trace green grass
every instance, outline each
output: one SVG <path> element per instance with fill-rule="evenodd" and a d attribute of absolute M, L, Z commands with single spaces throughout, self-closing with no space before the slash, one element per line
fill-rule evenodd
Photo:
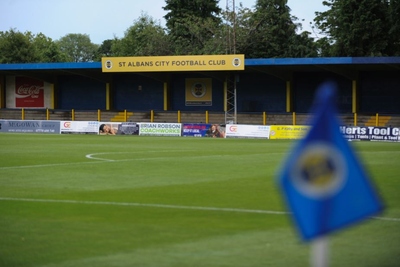
<path fill-rule="evenodd" d="M 301 242 L 288 215 L 242 212 L 248 210 L 286 211 L 275 182 L 276 174 L 292 145 L 292 141 L 248 139 L 217 139 L 172 137 L 14 134 L 0 134 L 0 266 L 74 266 L 174 266 L 309 266 L 310 246 Z M 389 220 L 370 219 L 332 235 L 330 239 L 331 257 L 330 266 L 398 266 L 400 259 L 400 185 L 399 177 L 400 143 L 368 142 L 352 142 L 386 203 L 385 212 L 378 216 L 393 219 Z M 233 211 L 223 209 L 239 209 Z"/>

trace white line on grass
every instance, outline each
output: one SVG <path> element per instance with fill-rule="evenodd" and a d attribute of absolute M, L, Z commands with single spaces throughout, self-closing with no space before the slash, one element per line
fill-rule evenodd
<path fill-rule="evenodd" d="M 98 157 L 94 157 L 94 155 L 101 155 L 129 153 L 129 154 L 136 153 L 134 152 L 105 152 L 103 153 L 94 153 L 85 155 L 86 158 L 90 159 L 90 161 L 79 162 L 59 163 L 43 164 L 31 165 L 9 166 L 0 167 L 0 170 L 14 169 L 35 168 L 45 167 L 66 166 L 74 165 L 89 164 L 94 164 L 108 162 L 117 162 L 132 161 L 155 160 L 170 158 L 171 157 L 167 157 L 145 158 L 134 158 L 115 160 L 104 158 Z M 145 151 L 148 152 L 155 152 L 159 153 L 164 151 Z M 173 152 L 180 152 L 183 150 L 175 150 Z M 167 151 L 164 152 L 171 152 L 171 150 Z M 191 150 L 184 150 L 187 151 L 193 151 Z M 135 152 L 138 153 L 140 152 Z"/>
<path fill-rule="evenodd" d="M 128 202 L 115 202 L 93 201 L 64 200 L 44 199 L 15 198 L 0 197 L 0 200 L 7 201 L 37 202 L 48 203 L 60 203 L 75 204 L 98 205 L 126 206 L 145 207 L 159 208 L 180 209 L 192 210 L 215 211 L 229 212 L 248 213 L 267 214 L 280 215 L 284 215 L 291 214 L 291 212 L 280 211 L 262 210 L 243 209 L 231 208 L 206 207 L 196 206 L 186 206 L 178 205 L 158 204 L 140 203 Z M 382 220 L 387 221 L 393 221 L 400 222 L 400 218 L 381 217 L 377 217 L 373 216 L 375 217 L 370 217 L 370 219 Z"/>
<path fill-rule="evenodd" d="M 42 199 L 18 198 L 0 197 L 0 200 L 7 201 L 37 202 L 48 203 L 61 203 L 76 204 L 99 205 L 126 206 L 146 207 L 159 208 L 182 209 L 193 210 L 216 211 L 231 212 L 248 213 L 271 214 L 275 214 L 280 215 L 289 214 L 289 212 L 278 211 L 258 210 L 243 209 L 229 208 L 205 207 L 195 206 L 184 206 L 178 205 L 158 204 L 139 203 L 127 202 L 114 202 L 92 201 L 65 200 Z"/>
<path fill-rule="evenodd" d="M 399 221 L 400 223 L 400 218 L 396 218 L 382 217 L 377 217 L 373 216 L 375 217 L 371 217 L 369 218 L 378 220 L 393 221 Z"/>
<path fill-rule="evenodd" d="M 94 153 L 92 154 L 87 154 L 85 157 L 89 159 L 99 160 L 104 161 L 109 161 L 111 162 L 115 160 L 101 158 L 99 157 L 94 157 L 94 155 L 98 155 L 109 154 L 111 153 Z"/>
<path fill-rule="evenodd" d="M 86 164 L 92 164 L 110 162 L 116 162 L 137 161 L 156 160 L 160 160 L 171 159 L 171 156 L 161 157 L 152 157 L 144 158 L 146 157 L 136 158 L 116 159 L 116 160 L 105 158 L 97 157 L 93 157 L 96 155 L 119 154 L 125 153 L 126 154 L 131 154 L 135 152 L 106 152 L 104 153 L 94 153 L 85 155 L 86 159 L 90 159 L 90 161 L 73 162 L 65 163 L 40 164 L 34 165 L 7 166 L 0 167 L 0 170 L 17 169 L 36 168 L 45 167 L 66 166 Z M 218 155 L 212 154 L 214 155 L 196 156 L 185 156 L 185 158 L 189 158 L 220 157 L 224 155 Z M 171 152 L 171 150 L 167 151 L 149 151 L 152 152 L 158 152 L 156 153 L 165 152 Z M 175 150 L 179 152 L 183 150 Z M 251 155 L 257 155 L 256 153 Z M 192 151 L 190 150 L 184 150 L 187 151 Z"/>
<path fill-rule="evenodd" d="M 169 150 L 167 151 L 148 151 L 142 152 L 144 151 L 138 152 L 108 152 L 94 153 L 85 155 L 86 158 L 94 160 L 108 161 L 111 162 L 115 161 L 119 161 L 134 160 L 131 158 L 129 159 L 115 160 L 102 157 L 98 157 L 102 155 L 122 154 L 137 154 L 142 153 L 140 154 L 146 153 L 146 154 L 150 153 L 154 153 L 169 152 L 167 153 L 174 152 L 182 152 L 182 150 Z M 185 152 L 189 151 L 193 151 L 191 150 L 185 150 Z"/>
<path fill-rule="evenodd" d="M 35 168 L 45 167 L 64 166 L 78 165 L 85 164 L 91 164 L 104 163 L 104 161 L 95 161 L 91 160 L 93 161 L 79 162 L 60 163 L 45 164 L 29 165 L 12 166 L 0 167 L 0 170 L 15 169 Z"/>

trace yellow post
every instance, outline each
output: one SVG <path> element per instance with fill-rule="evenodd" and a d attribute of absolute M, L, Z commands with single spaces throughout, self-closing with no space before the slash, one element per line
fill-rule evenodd
<path fill-rule="evenodd" d="M 165 82 L 164 81 L 163 92 L 164 104 L 163 102 L 164 111 L 168 110 L 168 101 L 169 103 L 168 94 L 168 84 L 169 83 Z"/>
<path fill-rule="evenodd" d="M 126 109 L 124 109 L 124 121 L 127 122 L 128 120 L 128 111 L 127 113 Z"/>
<path fill-rule="evenodd" d="M 296 125 L 296 114 L 297 113 L 293 112 L 293 119 L 292 117 L 293 121 L 293 125 Z"/>
<path fill-rule="evenodd" d="M 50 106 L 53 110 L 55 108 L 55 104 L 53 103 L 55 103 L 54 88 L 54 84 L 50 84 Z"/>
<path fill-rule="evenodd" d="M 376 127 L 380 126 L 379 125 L 379 116 L 377 112 L 376 114 Z"/>
<path fill-rule="evenodd" d="M 50 109 L 46 108 L 46 120 L 49 120 L 50 119 L 50 115 L 49 110 Z"/>
<path fill-rule="evenodd" d="M 356 113 L 358 109 L 358 104 L 357 106 L 358 101 L 357 96 L 357 80 L 353 80 L 352 83 L 352 112 L 355 113 Z"/>
<path fill-rule="evenodd" d="M 179 109 L 177 114 L 178 118 L 178 123 L 181 123 L 181 112 Z"/>
<path fill-rule="evenodd" d="M 21 110 L 21 119 L 24 120 L 25 120 L 25 110 L 23 107 Z"/>
<path fill-rule="evenodd" d="M 289 112 L 292 110 L 292 96 L 291 83 L 290 81 L 286 81 L 286 111 Z"/>
<path fill-rule="evenodd" d="M 209 113 L 207 109 L 206 111 L 206 115 L 205 113 L 206 117 L 206 122 L 208 125 L 209 121 Z"/>
<path fill-rule="evenodd" d="M 101 111 L 99 108 L 98 110 L 97 114 L 98 112 L 97 116 L 97 120 L 100 121 L 101 121 Z"/>
<path fill-rule="evenodd" d="M 263 112 L 263 125 L 266 125 L 266 112 Z"/>
<path fill-rule="evenodd" d="M 354 126 L 357 126 L 357 113 L 354 113 Z"/>
<path fill-rule="evenodd" d="M 72 109 L 71 114 L 71 120 L 74 121 L 75 119 L 75 111 L 76 110 Z"/>
<path fill-rule="evenodd" d="M 150 114 L 151 116 L 150 115 L 151 118 L 151 122 L 154 122 L 154 112 L 152 109 Z"/>
<path fill-rule="evenodd" d="M 110 110 L 110 101 L 111 103 L 110 98 L 110 83 L 106 83 L 106 110 Z"/>

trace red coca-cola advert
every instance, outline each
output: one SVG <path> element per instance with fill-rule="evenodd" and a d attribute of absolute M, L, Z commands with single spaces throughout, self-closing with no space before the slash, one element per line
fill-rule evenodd
<path fill-rule="evenodd" d="M 25 108 L 44 108 L 44 82 L 39 80 L 34 79 L 25 77 L 15 77 L 15 99 L 16 107 Z"/>

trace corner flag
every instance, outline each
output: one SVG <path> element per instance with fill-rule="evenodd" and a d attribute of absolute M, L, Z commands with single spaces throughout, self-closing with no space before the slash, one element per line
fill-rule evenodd
<path fill-rule="evenodd" d="M 367 176 L 348 143 L 342 135 L 339 128 L 340 124 L 336 115 L 335 96 L 336 84 L 327 81 L 318 89 L 313 109 L 314 116 L 311 122 L 311 127 L 305 138 L 299 141 L 284 164 L 278 179 L 278 183 L 293 214 L 295 222 L 303 239 L 307 241 L 322 236 L 356 222 L 381 211 L 383 207 L 372 185 L 368 180 Z"/>

